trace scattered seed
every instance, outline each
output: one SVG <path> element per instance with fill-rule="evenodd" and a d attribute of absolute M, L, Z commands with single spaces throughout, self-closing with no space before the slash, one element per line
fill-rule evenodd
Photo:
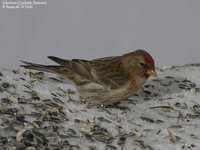
<path fill-rule="evenodd" d="M 149 97 L 144 97 L 143 99 L 147 101 L 152 99 Z"/>
<path fill-rule="evenodd" d="M 149 123 L 153 123 L 156 122 L 152 119 L 142 116 L 140 118 L 144 121 L 151 122 Z"/>
<path fill-rule="evenodd" d="M 160 129 L 156 134 L 158 134 L 159 135 L 161 131 Z"/>
<path fill-rule="evenodd" d="M 116 129 L 120 135 L 125 133 L 125 131 L 123 127 L 122 126 L 118 126 L 117 124 Z"/>
<path fill-rule="evenodd" d="M 118 148 L 114 146 L 108 144 L 107 146 L 106 144 L 106 148 L 110 149 L 111 150 L 117 150 Z"/>
<path fill-rule="evenodd" d="M 105 131 L 103 132 L 93 132 L 92 134 L 95 139 L 95 140 L 106 143 L 110 143 L 112 141 L 112 137 L 111 137 L 110 133 L 109 133 Z"/>
<path fill-rule="evenodd" d="M 144 130 L 144 121 L 156 124 L 160 128 L 156 130 L 147 128 L 149 134 L 153 133 L 158 135 L 165 132 L 163 126 L 159 126 L 159 123 L 170 123 L 166 120 L 160 120 L 157 118 L 153 118 L 149 113 L 148 117 L 144 116 L 137 120 L 138 115 L 137 109 L 130 109 L 130 111 L 118 111 L 116 108 L 122 108 L 121 106 L 113 109 L 101 108 L 101 110 L 97 110 L 93 107 L 89 110 L 81 106 L 76 107 L 78 103 L 69 103 L 67 95 L 72 94 L 76 94 L 75 90 L 65 88 L 61 89 L 61 88 L 54 89 L 49 98 L 41 99 L 44 96 L 39 97 L 37 92 L 33 90 L 33 87 L 38 84 L 47 84 L 47 82 L 40 81 L 44 78 L 44 72 L 39 72 L 31 74 L 31 81 L 26 81 L 29 80 L 28 74 L 17 71 L 11 71 L 18 76 L 11 83 L 8 79 L 4 80 L 3 74 L 1 72 L 0 87 L 0 97 L 0 143 L 9 149 L 25 149 L 29 150 L 44 149 L 69 149 L 73 150 L 82 149 L 80 145 L 76 143 L 78 138 L 78 142 L 84 140 L 91 146 L 88 146 L 90 150 L 94 150 L 99 148 L 96 143 L 104 142 L 104 149 L 116 150 L 117 149 L 127 149 L 126 144 L 131 140 L 133 141 L 130 143 L 138 146 L 142 149 L 154 149 L 149 147 L 145 141 Z M 192 122 L 184 125 L 191 125 L 194 121 L 198 123 L 198 119 L 194 119 L 200 117 L 200 104 L 190 105 L 191 100 L 185 101 L 185 99 L 179 100 L 180 96 L 188 97 L 183 93 L 181 96 L 174 94 L 172 98 L 167 98 L 161 93 L 168 91 L 179 88 L 182 89 L 187 90 L 187 92 L 196 93 L 200 88 L 193 82 L 187 79 L 181 80 L 171 76 L 167 76 L 164 78 L 154 79 L 149 82 L 154 82 L 154 85 L 148 84 L 144 86 L 143 90 L 139 94 L 135 94 L 138 100 L 131 100 L 134 103 L 127 103 L 128 108 L 132 108 L 133 104 L 137 105 L 140 99 L 153 100 L 157 97 L 162 99 L 157 103 L 164 106 L 153 106 L 149 109 L 164 109 L 162 110 L 154 110 L 160 113 L 165 112 L 166 116 L 171 116 L 176 122 L 180 117 L 185 123 Z M 181 135 L 183 129 L 183 125 L 177 124 L 172 124 L 167 127 L 175 133 L 169 133 L 168 139 L 173 143 L 181 143 L 181 136 L 176 135 L 177 131 Z M 62 79 L 51 77 L 49 79 L 59 83 L 63 83 L 62 86 L 66 86 Z M 196 144 L 190 144 L 182 148 L 196 148 Z M 188 137 L 198 140 L 199 136 L 192 134 Z M 171 85 L 173 87 L 161 87 L 159 90 L 159 82 L 165 86 Z M 127 131 L 127 123 L 132 125 L 130 130 Z M 15 84 L 20 82 L 23 82 L 22 88 Z M 131 117 L 131 121 L 125 122 L 130 114 Z M 86 113 L 91 113 L 91 116 L 84 118 Z M 2 133 L 6 133 L 6 137 L 3 137 Z M 177 102 L 173 104 L 177 97 L 178 97 Z M 20 91 L 21 88 L 28 91 Z M 93 113 L 94 111 L 98 111 L 100 113 Z M 81 117 L 81 113 L 84 113 L 83 117 Z M 170 105 L 165 106 L 166 102 Z M 135 125 L 138 130 L 134 129 Z M 30 95 L 28 97 L 24 95 Z"/>
<path fill-rule="evenodd" d="M 32 90 L 32 86 L 28 85 L 22 85 L 25 87 L 29 90 Z"/>
<path fill-rule="evenodd" d="M 134 96 L 139 96 L 139 94 L 134 94 Z"/>
<path fill-rule="evenodd" d="M 126 137 L 120 137 L 118 143 L 117 144 L 121 146 L 123 146 L 124 145 L 126 141 Z"/>
<path fill-rule="evenodd" d="M 194 105 L 191 109 L 192 111 L 199 115 L 200 115 L 200 105 Z"/>
<path fill-rule="evenodd" d="M 72 135 L 76 135 L 77 134 L 76 131 L 70 128 L 68 129 L 67 130 L 67 134 Z"/>
<path fill-rule="evenodd" d="M 69 88 L 68 90 L 67 88 L 67 93 L 69 94 L 73 94 L 77 93 L 73 90 Z"/>
<path fill-rule="evenodd" d="M 181 125 L 172 125 L 168 127 L 171 128 L 175 128 L 175 129 L 179 128 L 183 128 L 183 126 Z"/>
<path fill-rule="evenodd" d="M 175 107 L 183 109 L 187 109 L 188 108 L 186 104 L 187 103 L 184 103 L 182 104 L 178 102 L 174 104 Z"/>
<path fill-rule="evenodd" d="M 22 132 L 20 130 L 16 135 L 16 141 L 19 142 L 23 139 L 22 134 Z"/>
<path fill-rule="evenodd" d="M 25 121 L 25 117 L 21 114 L 20 115 L 17 111 L 16 115 L 16 119 L 19 121 L 24 122 Z"/>
<path fill-rule="evenodd" d="M 112 123 L 112 122 L 108 120 L 103 117 L 98 117 L 97 119 L 102 122 L 111 123 Z"/>
<path fill-rule="evenodd" d="M 191 83 L 192 81 L 185 79 L 182 81 L 181 82 Z"/>
<path fill-rule="evenodd" d="M 29 72 L 30 77 L 36 79 L 41 79 L 39 80 L 43 79 L 44 75 L 44 72 L 37 72 L 35 73 Z"/>
<path fill-rule="evenodd" d="M 150 107 L 150 109 L 155 109 L 159 108 L 166 109 L 174 110 L 175 109 L 171 106 L 153 106 L 155 107 Z"/>
<path fill-rule="evenodd" d="M 63 81 L 59 79 L 53 77 L 49 77 L 49 79 L 59 83 L 63 83 Z"/>
<path fill-rule="evenodd" d="M 77 145 L 70 145 L 70 148 L 68 149 L 73 150 L 79 150 L 81 148 Z"/>
<path fill-rule="evenodd" d="M 147 84 L 143 86 L 146 88 L 151 88 L 149 87 L 153 88 L 156 86 L 154 85 Z"/>
<path fill-rule="evenodd" d="M 172 79 L 174 79 L 174 77 L 170 76 L 165 76 L 165 78 Z"/>
<path fill-rule="evenodd" d="M 151 95 L 151 92 L 146 90 L 143 90 L 143 91 L 146 95 L 147 96 Z"/>
<path fill-rule="evenodd" d="M 18 103 L 18 99 L 16 98 L 14 98 L 16 97 L 11 94 L 8 94 L 8 99 L 12 102 L 17 104 Z"/>
<path fill-rule="evenodd" d="M 189 114 L 186 114 L 185 118 L 196 119 L 194 118 L 199 118 L 199 115 L 194 114 L 196 115 L 192 114 L 188 113 Z"/>
<path fill-rule="evenodd" d="M 144 141 L 140 140 L 135 140 L 135 141 L 138 146 L 138 143 L 141 148 L 146 148 L 145 143 L 144 145 Z"/>
<path fill-rule="evenodd" d="M 154 122 L 159 123 L 164 123 L 164 121 L 163 120 L 159 120 L 159 119 Z"/>
<path fill-rule="evenodd" d="M 40 100 L 40 97 L 38 96 L 36 91 L 32 90 L 30 94 L 31 94 L 32 98 L 32 99 L 36 100 Z"/>
<path fill-rule="evenodd" d="M 196 140 L 199 139 L 199 136 L 192 134 L 191 133 L 190 137 Z"/>
<path fill-rule="evenodd" d="M 169 135 L 165 138 L 168 138 L 172 143 L 176 143 L 180 141 L 181 139 L 181 137 L 171 134 L 173 133 L 169 131 Z"/>
<path fill-rule="evenodd" d="M 178 87 L 181 89 L 190 90 L 196 87 L 196 85 L 193 81 L 193 83 L 187 84 L 188 83 L 182 84 L 178 84 Z"/>
<path fill-rule="evenodd" d="M 54 97 L 53 100 L 55 103 L 65 104 L 64 103 L 63 101 L 59 99 Z"/>
<path fill-rule="evenodd" d="M 8 89 L 10 86 L 10 84 L 5 82 L 5 83 L 2 84 L 2 86 L 4 89 Z"/>

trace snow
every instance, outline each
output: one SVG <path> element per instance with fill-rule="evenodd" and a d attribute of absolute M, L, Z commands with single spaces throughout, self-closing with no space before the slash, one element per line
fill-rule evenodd
<path fill-rule="evenodd" d="M 190 65 L 168 67 L 157 69 L 158 77 L 149 79 L 141 90 L 127 100 L 120 103 L 121 108 L 93 106 L 89 109 L 87 104 L 78 94 L 75 87 L 69 84 L 63 79 L 53 74 L 37 72 L 38 71 L 26 70 L 21 68 L 16 70 L 0 69 L 0 145 L 1 149 L 15 149 L 19 148 L 24 149 L 43 149 L 48 148 L 57 149 L 89 149 L 109 150 L 120 149 L 124 150 L 133 149 L 138 150 L 143 149 L 147 150 L 192 149 L 200 149 L 200 127 L 200 107 L 199 103 L 200 97 L 200 64 L 188 64 Z"/>

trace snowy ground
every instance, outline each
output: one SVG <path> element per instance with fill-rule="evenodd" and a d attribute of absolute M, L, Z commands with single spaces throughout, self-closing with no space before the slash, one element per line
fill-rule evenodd
<path fill-rule="evenodd" d="M 0 69 L 0 149 L 25 149 L 29 150 L 40 149 L 57 149 L 76 150 L 80 149 L 89 150 L 138 150 L 142 149 L 147 150 L 177 150 L 200 149 L 200 64 L 194 64 L 177 67 L 171 67 L 157 70 L 158 77 L 149 79 L 143 88 L 131 98 L 121 103 L 120 106 L 127 107 L 123 109 L 116 108 L 111 106 L 107 108 L 94 106 L 91 108 L 87 108 L 87 104 L 81 99 L 73 86 L 66 83 L 66 81 L 55 75 L 41 72 L 37 72 L 23 69 L 14 70 Z"/>

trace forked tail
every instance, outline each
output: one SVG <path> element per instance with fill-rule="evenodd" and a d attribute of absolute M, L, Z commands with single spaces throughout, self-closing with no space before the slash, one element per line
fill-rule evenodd
<path fill-rule="evenodd" d="M 44 65 L 32 63 L 20 60 L 20 61 L 24 63 L 26 65 L 21 65 L 19 66 L 23 67 L 27 69 L 30 69 L 42 71 L 53 73 L 57 73 L 57 71 L 61 69 L 62 66 L 56 65 Z"/>

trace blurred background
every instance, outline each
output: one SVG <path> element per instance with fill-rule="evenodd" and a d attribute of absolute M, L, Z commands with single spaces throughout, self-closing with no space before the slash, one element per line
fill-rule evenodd
<path fill-rule="evenodd" d="M 155 0 L 79 0 L 34 0 L 37 2 L 47 2 L 47 5 L 33 5 L 33 8 L 20 9 L 8 9 L 2 7 L 6 1 L 1 1 L 0 14 L 0 68 L 6 68 L 13 69 L 18 68 L 20 64 L 19 60 L 31 61 L 32 62 L 48 64 L 55 64 L 46 58 L 46 56 L 52 55 L 68 59 L 76 58 L 91 59 L 99 57 L 119 55 L 138 49 L 143 49 L 149 52 L 155 60 L 156 66 L 160 67 L 172 65 L 183 65 L 189 63 L 200 63 L 200 1 L 190 0 L 163 1 Z M 15 0 L 10 0 L 6 2 L 19 2 Z M 22 1 L 30 2 L 29 0 Z"/>

